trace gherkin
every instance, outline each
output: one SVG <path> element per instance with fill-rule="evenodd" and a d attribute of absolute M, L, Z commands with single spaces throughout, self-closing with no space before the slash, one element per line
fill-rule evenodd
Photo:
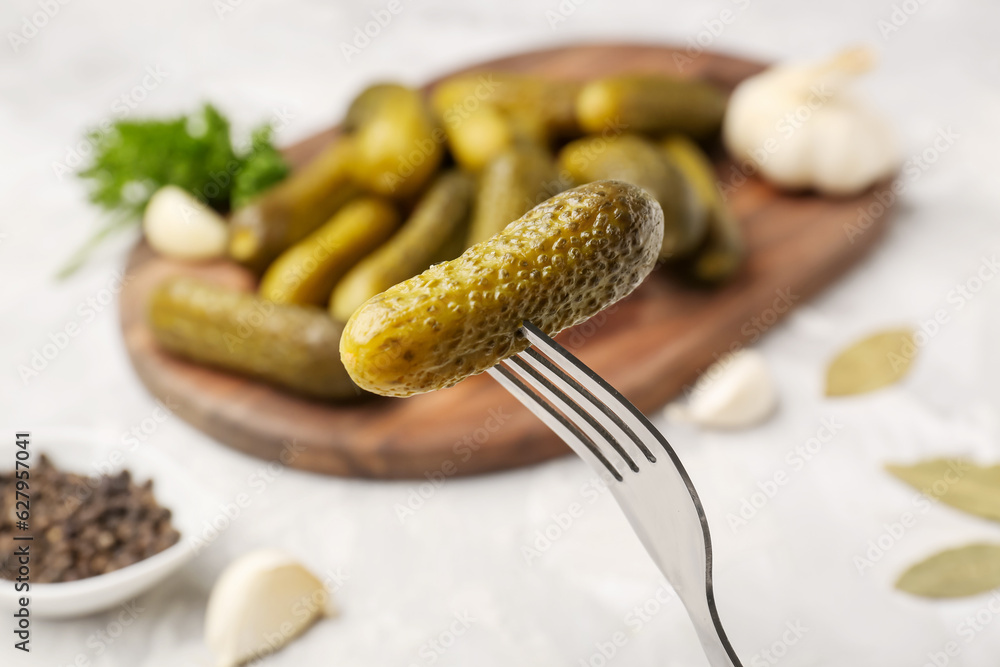
<path fill-rule="evenodd" d="M 419 273 L 435 262 L 452 259 L 462 251 L 467 220 L 473 194 L 473 180 L 469 175 L 457 170 L 451 170 L 442 174 L 432 183 L 398 233 L 349 270 L 337 284 L 329 300 L 330 314 L 337 319 L 345 322 L 360 305 L 370 298 L 397 283 Z"/>
<path fill-rule="evenodd" d="M 529 346 L 517 330 L 526 319 L 550 334 L 577 324 L 630 293 L 652 271 L 661 245 L 663 218 L 660 206 L 647 192 L 637 186 L 617 181 L 600 181 L 568 190 L 538 205 L 495 236 L 475 246 L 452 261 L 438 264 L 370 299 L 350 317 L 341 340 L 341 355 L 348 373 L 361 388 L 384 395 L 407 396 L 449 387 L 470 375 L 479 373 Z"/>
<path fill-rule="evenodd" d="M 605 138 L 598 135 L 582 138 L 565 146 L 559 156 L 559 166 L 574 182 L 582 184 L 598 180 L 614 179 L 629 182 L 644 188 L 654 196 L 660 204 L 664 215 L 664 234 L 660 254 L 661 260 L 672 260 L 688 254 L 698 246 L 705 234 L 706 222 L 704 207 L 694 190 L 679 170 L 650 140 L 634 134 L 624 134 Z"/>
<path fill-rule="evenodd" d="M 362 197 L 348 204 L 320 228 L 281 254 L 268 268 L 261 279 L 258 291 L 261 296 L 277 303 L 325 305 L 338 281 L 360 261 L 389 238 L 399 225 L 399 216 L 394 207 L 384 200 L 372 197 Z"/>
<path fill-rule="evenodd" d="M 681 132 L 696 138 L 705 138 L 719 131 L 727 104 L 727 97 L 721 90 L 706 82 L 659 75 L 638 74 L 613 77 L 591 81 L 583 87 L 576 99 L 576 115 L 583 130 L 590 133 L 604 132 L 612 128 L 626 128 L 630 131 L 651 134 Z"/>
<path fill-rule="evenodd" d="M 341 140 L 327 148 L 312 161 L 243 207 L 234 212 L 230 222 L 228 251 L 231 258 L 258 273 L 262 272 L 275 257 L 319 227 L 349 201 L 362 192 L 353 182 L 351 174 L 354 149 L 353 141 Z"/>
<path fill-rule="evenodd" d="M 490 162 L 479 176 L 474 208 L 466 244 L 469 247 L 486 240 L 503 229 L 537 204 L 564 189 L 551 154 L 546 150 L 536 146 L 524 145 L 505 151 Z"/>
<path fill-rule="evenodd" d="M 306 396 L 323 399 L 344 399 L 356 397 L 360 393 L 347 374 L 337 351 L 343 326 L 331 319 L 323 309 L 308 306 L 274 304 L 257 296 L 188 277 L 169 278 L 155 289 L 150 300 L 148 320 L 155 339 L 162 347 L 179 356 L 274 384 Z"/>
<path fill-rule="evenodd" d="M 703 242 L 692 255 L 681 260 L 675 267 L 679 274 L 696 282 L 715 284 L 731 278 L 742 267 L 746 254 L 746 248 L 738 221 L 722 199 L 716 186 L 715 171 L 709 159 L 699 146 L 686 136 L 678 134 L 666 138 L 661 145 L 665 155 L 679 169 L 701 202 L 705 217 L 706 232 Z"/>

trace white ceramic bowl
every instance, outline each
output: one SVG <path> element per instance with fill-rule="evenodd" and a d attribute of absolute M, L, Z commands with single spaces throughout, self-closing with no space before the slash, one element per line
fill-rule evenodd
<path fill-rule="evenodd" d="M 128 446 L 118 443 L 114 437 L 103 437 L 91 432 L 72 430 L 32 431 L 30 450 L 32 466 L 36 466 L 43 452 L 60 469 L 94 476 L 108 464 L 116 471 L 126 467 L 137 484 L 152 478 L 155 498 L 160 505 L 171 510 L 173 524 L 181 536 L 177 544 L 151 557 L 110 573 L 72 582 L 29 585 L 30 609 L 33 617 L 62 618 L 83 615 L 105 610 L 132 599 L 156 584 L 191 560 L 196 555 L 190 537 L 200 529 L 205 510 L 213 506 L 211 497 L 189 481 L 185 470 L 152 448 L 141 444 L 129 452 Z M 15 592 L 13 582 L 0 580 L 0 607 L 13 610 L 22 594 Z M 9 469 L 10 463 L 0 460 L 0 468 Z"/>

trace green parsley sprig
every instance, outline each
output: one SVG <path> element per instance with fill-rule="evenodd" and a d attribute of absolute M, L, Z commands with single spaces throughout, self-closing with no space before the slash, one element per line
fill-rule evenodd
<path fill-rule="evenodd" d="M 119 120 L 106 129 L 88 132 L 87 137 L 93 148 L 90 161 L 77 175 L 88 183 L 90 201 L 109 213 L 108 220 L 69 260 L 59 273 L 58 278 L 65 278 L 82 266 L 91 252 L 109 236 L 140 221 L 151 196 L 163 185 L 173 185 L 183 188 L 222 214 L 239 206 L 284 178 L 290 169 L 272 142 L 272 128 L 266 124 L 253 131 L 248 149 L 241 152 L 234 150 L 228 121 L 212 104 L 207 104 L 193 114 L 170 119 Z"/>

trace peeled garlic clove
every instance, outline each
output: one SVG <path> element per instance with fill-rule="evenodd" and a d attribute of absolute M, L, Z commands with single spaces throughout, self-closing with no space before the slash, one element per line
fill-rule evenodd
<path fill-rule="evenodd" d="M 213 210 L 179 187 L 169 185 L 161 188 L 152 196 L 146 208 L 143 221 L 144 233 L 150 245 L 161 255 L 180 260 L 199 261 L 220 257 L 225 253 L 228 231 L 225 221 Z"/>
<path fill-rule="evenodd" d="M 217 581 L 209 598 L 205 623 L 206 643 L 216 656 L 217 667 L 232 667 L 275 651 L 300 634 L 317 619 L 332 612 L 330 595 L 323 582 L 290 556 L 278 550 L 260 550 L 248 554 L 231 563 Z"/>
<path fill-rule="evenodd" d="M 668 408 L 667 417 L 673 420 L 691 422 L 703 426 L 719 428 L 744 428 L 760 423 L 773 413 L 777 405 L 777 395 L 773 381 L 762 354 L 751 350 L 742 350 L 718 360 L 697 380 L 686 405 L 675 404 Z"/>

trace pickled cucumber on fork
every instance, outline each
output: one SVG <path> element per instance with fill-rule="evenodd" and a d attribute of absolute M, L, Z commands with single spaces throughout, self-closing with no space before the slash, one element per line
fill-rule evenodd
<path fill-rule="evenodd" d="M 469 375 L 479 373 L 529 346 L 518 332 L 522 322 L 528 319 L 550 335 L 583 321 L 631 292 L 653 268 L 661 245 L 663 218 L 659 204 L 641 187 L 618 181 L 600 181 L 566 191 L 540 204 L 498 234 L 466 251 L 458 258 L 434 266 L 370 299 L 350 317 L 341 340 L 341 355 L 348 373 L 361 388 L 384 395 L 407 396 L 452 386 Z"/>
<path fill-rule="evenodd" d="M 324 310 L 317 307 L 275 304 L 257 296 L 188 277 L 168 278 L 153 291 L 149 306 L 148 319 L 155 341 L 169 352 L 202 364 L 216 367 L 267 382 L 305 396 L 321 399 L 347 399 L 361 394 L 347 374 L 337 350 L 343 326 L 331 319 Z"/>
<path fill-rule="evenodd" d="M 373 296 L 406 279 L 419 273 L 435 262 L 449 260 L 461 252 L 474 190 L 473 180 L 469 175 L 452 169 L 438 177 L 423 196 L 398 233 L 348 271 L 336 285 L 329 302 L 330 312 L 335 319 L 346 321 L 360 305 Z"/>
<path fill-rule="evenodd" d="M 526 145 L 511 148 L 492 160 L 480 174 L 472 218 L 465 247 L 470 247 L 493 236 L 537 204 L 564 188 L 553 159 L 548 150 L 535 146 Z"/>
<path fill-rule="evenodd" d="M 657 199 L 663 211 L 664 219 L 664 232 L 660 255 L 660 260 L 670 260 L 686 255 L 695 249 L 705 235 L 706 217 L 694 190 L 678 169 L 653 142 L 635 134 L 604 136 L 597 135 L 583 138 L 567 144 L 559 154 L 559 168 L 577 184 L 610 179 L 626 181 L 644 188 Z"/>

